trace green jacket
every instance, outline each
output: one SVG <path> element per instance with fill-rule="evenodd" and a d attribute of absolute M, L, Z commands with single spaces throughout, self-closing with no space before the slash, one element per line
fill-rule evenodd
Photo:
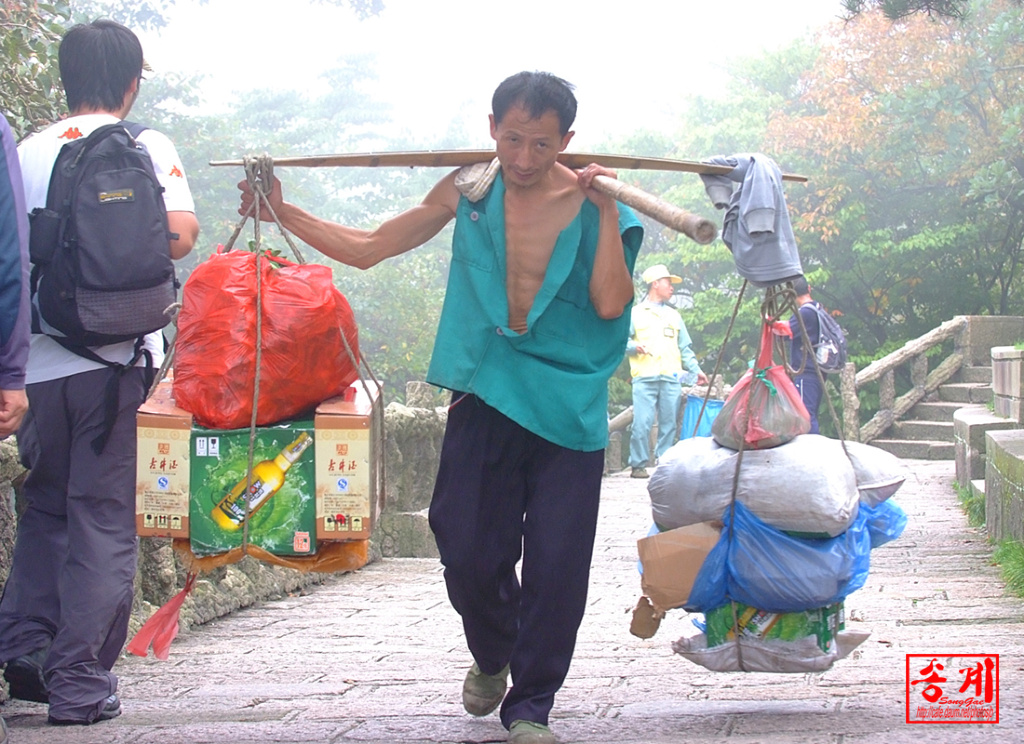
<path fill-rule="evenodd" d="M 630 323 L 629 306 L 618 319 L 604 320 L 598 316 L 589 298 L 589 285 L 597 243 L 599 215 L 596 206 L 585 200 L 578 215 L 557 238 L 544 280 L 527 318 L 528 331 L 520 335 L 508 328 L 505 251 L 504 188 L 500 173 L 489 193 L 476 203 L 461 197 L 457 212 L 448 284 L 433 354 L 427 377 L 430 383 L 453 390 L 472 393 L 528 430 L 560 446 L 581 451 L 598 451 L 607 445 L 607 381 L 622 360 Z M 629 209 L 619 205 L 619 222 L 627 268 L 632 272 L 643 236 L 641 224 Z"/>

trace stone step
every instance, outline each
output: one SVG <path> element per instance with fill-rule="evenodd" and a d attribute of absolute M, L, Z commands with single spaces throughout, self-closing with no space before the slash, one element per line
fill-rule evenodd
<path fill-rule="evenodd" d="M 983 479 L 970 480 L 970 486 L 973 496 L 984 496 L 986 489 L 986 481 Z"/>
<path fill-rule="evenodd" d="M 954 442 L 954 425 L 952 420 L 948 421 L 920 420 L 906 419 L 896 422 L 890 429 L 890 436 L 895 439 L 903 439 L 921 441 L 925 440 Z"/>
<path fill-rule="evenodd" d="M 942 401 L 929 401 L 925 402 L 921 402 L 912 407 L 908 413 L 908 418 L 925 421 L 945 421 L 952 422 L 955 411 L 964 406 L 961 403 Z"/>
<path fill-rule="evenodd" d="M 868 443 L 885 450 L 903 459 L 941 460 L 955 460 L 955 448 L 953 442 L 948 442 L 929 440 L 916 441 L 899 439 L 876 439 Z"/>
<path fill-rule="evenodd" d="M 964 383 L 976 383 L 991 384 L 993 379 L 992 366 L 965 366 L 960 368 L 960 381 Z"/>
<path fill-rule="evenodd" d="M 974 403 L 986 403 L 992 400 L 992 390 L 991 385 L 976 383 L 950 383 L 939 386 L 938 390 L 939 400 L 969 404 Z"/>

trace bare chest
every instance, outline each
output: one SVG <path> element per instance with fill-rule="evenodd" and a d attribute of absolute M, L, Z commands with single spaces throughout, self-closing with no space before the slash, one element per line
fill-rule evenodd
<path fill-rule="evenodd" d="M 509 327 L 518 332 L 524 332 L 527 328 L 527 317 L 545 277 L 549 263 L 559 236 L 578 214 L 582 198 L 564 198 L 545 209 L 517 208 L 506 200 L 506 287 L 509 311 Z"/>

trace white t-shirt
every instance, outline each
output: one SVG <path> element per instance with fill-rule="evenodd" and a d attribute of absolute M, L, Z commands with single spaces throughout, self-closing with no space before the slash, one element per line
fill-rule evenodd
<path fill-rule="evenodd" d="M 107 114 L 88 114 L 66 118 L 31 136 L 19 145 L 18 151 L 26 195 L 26 206 L 29 211 L 38 207 L 45 207 L 51 172 L 60 150 L 67 141 L 87 136 L 101 126 L 119 121 L 115 116 Z M 148 150 L 158 179 L 164 190 L 163 198 L 168 212 L 179 211 L 194 212 L 195 208 L 183 167 L 172 142 L 163 134 L 147 128 L 136 140 Z M 72 353 L 44 334 L 32 334 L 26 373 L 27 384 L 49 381 L 96 369 L 104 369 L 103 365 Z M 98 355 L 110 361 L 125 363 L 133 356 L 134 340 L 93 348 Z M 162 333 L 156 332 L 146 336 L 145 347 L 152 353 L 154 365 L 159 367 L 164 357 Z"/>

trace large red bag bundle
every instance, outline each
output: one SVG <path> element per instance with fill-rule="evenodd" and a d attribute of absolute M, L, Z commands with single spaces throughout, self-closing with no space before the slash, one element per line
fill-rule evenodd
<path fill-rule="evenodd" d="M 782 365 L 774 365 L 772 358 L 772 328 L 781 335 L 791 335 L 788 323 L 763 324 L 760 352 L 755 366 L 744 374 L 736 385 L 712 425 L 712 435 L 717 444 L 734 449 L 764 449 L 778 446 L 810 431 L 810 418 L 798 391 Z"/>
<path fill-rule="evenodd" d="M 219 252 L 197 267 L 184 285 L 179 317 L 172 392 L 178 405 L 192 413 L 198 423 L 209 428 L 246 428 L 251 422 L 256 366 L 257 330 L 257 268 L 261 275 L 262 349 L 256 424 L 269 425 L 307 411 L 325 399 L 341 394 L 358 376 L 358 369 L 346 349 L 345 339 L 358 361 L 357 327 L 348 301 L 334 285 L 330 268 L 313 264 L 299 265 L 276 257 L 244 251 L 223 253 Z"/>

